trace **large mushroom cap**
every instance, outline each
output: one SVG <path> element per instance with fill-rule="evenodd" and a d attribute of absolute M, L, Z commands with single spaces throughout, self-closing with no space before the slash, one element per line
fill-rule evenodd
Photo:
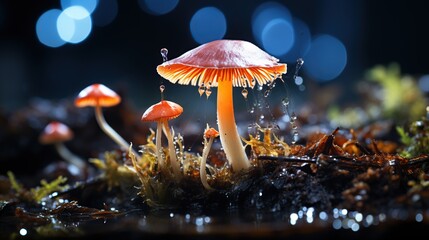
<path fill-rule="evenodd" d="M 278 59 L 268 54 L 250 42 L 239 40 L 217 40 L 202 45 L 185 53 L 177 58 L 167 61 L 157 67 L 157 71 L 160 75 L 173 83 L 197 85 L 204 85 L 217 86 L 217 81 L 233 81 L 233 86 L 254 87 L 255 81 L 262 85 L 272 81 L 286 72 L 287 68 L 286 64 L 278 63 Z"/>
<path fill-rule="evenodd" d="M 94 84 L 87 87 L 80 92 L 75 100 L 75 106 L 80 107 L 92 106 L 93 107 L 97 106 L 106 107 L 114 106 L 120 103 L 121 99 L 119 95 L 115 92 L 109 88 L 102 84 Z"/>
<path fill-rule="evenodd" d="M 49 144 L 71 140 L 73 137 L 73 133 L 70 128 L 66 125 L 62 123 L 56 121 L 52 121 L 54 122 L 49 123 L 44 129 L 39 138 L 39 142 L 43 144 Z"/>
<path fill-rule="evenodd" d="M 183 113 L 183 109 L 179 104 L 169 101 L 163 100 L 153 105 L 146 110 L 143 114 L 141 120 L 144 121 L 158 121 L 169 120 L 177 117 Z"/>

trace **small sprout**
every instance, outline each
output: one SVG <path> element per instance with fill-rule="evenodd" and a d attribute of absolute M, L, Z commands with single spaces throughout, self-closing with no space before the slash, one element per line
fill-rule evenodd
<path fill-rule="evenodd" d="M 213 128 L 209 128 L 209 126 L 207 123 L 207 127 L 204 133 L 204 147 L 201 160 L 200 167 L 200 175 L 201 181 L 204 187 L 208 190 L 213 190 L 210 186 L 207 181 L 206 166 L 206 161 L 212 145 L 214 138 L 218 137 L 219 136 L 219 132 Z M 208 141 L 206 140 L 209 139 Z"/>

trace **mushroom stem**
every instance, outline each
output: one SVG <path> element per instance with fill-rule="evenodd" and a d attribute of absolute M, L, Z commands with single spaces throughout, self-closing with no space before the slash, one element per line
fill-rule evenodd
<path fill-rule="evenodd" d="M 168 141 L 169 154 L 170 158 L 170 163 L 172 167 L 174 175 L 176 179 L 180 179 L 181 177 L 180 165 L 177 159 L 176 152 L 173 139 L 170 128 L 169 129 L 168 121 L 164 119 L 163 124 L 164 133 Z"/>
<path fill-rule="evenodd" d="M 124 150 L 128 150 L 130 146 L 130 144 L 125 141 L 106 121 L 103 114 L 102 109 L 100 106 L 96 106 L 95 109 L 95 114 L 97 122 L 100 127 L 105 133 L 107 135 Z M 141 159 L 136 151 L 132 149 L 132 153 L 136 156 L 137 159 Z"/>
<path fill-rule="evenodd" d="M 214 138 L 215 137 L 210 137 L 208 143 L 206 137 L 204 140 L 204 147 L 202 155 L 202 157 L 200 165 L 200 175 L 201 181 L 205 189 L 206 188 L 207 190 L 211 190 L 214 188 L 211 188 L 207 181 L 206 168 L 206 161 L 212 145 Z"/>
<path fill-rule="evenodd" d="M 71 164 L 75 165 L 77 167 L 81 170 L 82 170 L 85 168 L 86 164 L 84 160 L 74 154 L 61 142 L 56 142 L 55 145 L 56 149 L 59 154 L 63 159 Z"/>
<path fill-rule="evenodd" d="M 234 171 L 239 171 L 250 167 L 250 163 L 248 159 L 241 141 L 237 128 L 235 121 L 233 103 L 233 92 L 232 81 L 224 80 L 220 80 L 218 83 L 217 108 L 217 113 L 219 133 L 222 146 L 223 146 L 226 157 L 232 167 Z"/>
<path fill-rule="evenodd" d="M 163 151 L 161 143 L 162 131 L 162 122 L 159 121 L 157 124 L 156 139 L 156 153 L 158 161 L 158 162 L 160 169 L 163 169 L 165 164 L 164 160 L 162 156 L 162 151 Z"/>

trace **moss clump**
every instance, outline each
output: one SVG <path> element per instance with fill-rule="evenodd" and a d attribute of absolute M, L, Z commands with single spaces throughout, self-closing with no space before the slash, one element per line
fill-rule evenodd
<path fill-rule="evenodd" d="M 11 184 L 11 190 L 15 191 L 15 196 L 19 199 L 30 202 L 34 202 L 38 203 L 40 202 L 51 193 L 59 191 L 63 191 L 69 188 L 69 187 L 66 183 L 68 179 L 62 176 L 58 176 L 54 181 L 49 182 L 43 179 L 40 182 L 40 186 L 35 187 L 28 190 L 21 185 L 16 179 L 14 175 L 10 170 L 7 173 L 9 180 Z"/>

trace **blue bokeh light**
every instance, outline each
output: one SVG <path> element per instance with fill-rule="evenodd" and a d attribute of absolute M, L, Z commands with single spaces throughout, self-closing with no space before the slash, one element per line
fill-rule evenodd
<path fill-rule="evenodd" d="M 346 48 L 342 42 L 336 38 L 330 35 L 325 34 L 315 37 L 307 54 L 305 58 L 304 70 L 316 81 L 328 81 L 333 79 L 337 77 L 341 74 L 345 67 L 347 63 L 347 52 Z"/>
<path fill-rule="evenodd" d="M 36 33 L 38 38 L 41 43 L 47 46 L 55 48 L 63 45 L 66 43 L 59 35 L 57 29 L 57 20 L 62 11 L 58 9 L 53 9 L 47 11 L 39 17 L 39 18 L 36 24 Z"/>
<path fill-rule="evenodd" d="M 289 52 L 293 45 L 295 40 L 294 33 L 294 29 L 291 23 L 281 18 L 277 18 L 270 21 L 264 28 L 262 32 L 262 45 L 265 50 L 271 54 L 277 56 L 281 56 Z"/>
<path fill-rule="evenodd" d="M 429 75 L 424 75 L 420 77 L 418 81 L 419 88 L 424 92 L 427 93 L 429 92 Z"/>
<path fill-rule="evenodd" d="M 118 13 L 118 5 L 117 0 L 103 0 L 98 3 L 98 5 L 96 9 L 92 14 L 92 16 L 93 24 L 97 26 L 102 26 L 100 27 L 106 26 L 112 22 L 116 17 Z"/>
<path fill-rule="evenodd" d="M 255 10 L 252 16 L 252 31 L 255 38 L 258 44 L 263 44 L 262 40 L 263 36 L 263 32 L 267 25 L 274 19 L 282 19 L 290 23 L 292 18 L 289 10 L 283 5 L 279 3 L 275 2 L 267 2 L 258 6 Z"/>
<path fill-rule="evenodd" d="M 294 18 L 292 21 L 292 23 L 294 27 L 294 35 L 295 39 L 293 47 L 284 55 L 280 57 L 281 60 L 285 62 L 295 62 L 299 58 L 304 58 L 304 57 L 307 53 L 311 45 L 311 33 L 306 23 L 298 19 Z"/>
<path fill-rule="evenodd" d="M 225 16 L 222 11 L 217 8 L 213 7 L 206 7 L 199 10 L 195 13 L 191 19 L 190 24 L 190 29 L 192 36 L 197 43 L 202 44 L 215 40 L 222 39 L 226 33 L 227 27 L 227 22 Z"/>
<path fill-rule="evenodd" d="M 91 14 L 96 8 L 99 1 L 97 0 L 61 0 L 61 5 L 63 9 L 66 9 L 73 6 L 80 6 L 84 8 Z M 106 0 L 101 0 L 104 1 Z"/>
<path fill-rule="evenodd" d="M 170 12 L 175 9 L 178 4 L 179 0 L 139 0 L 138 2 L 141 8 L 145 11 L 150 14 L 157 15 L 161 15 L 166 14 Z"/>
<path fill-rule="evenodd" d="M 79 43 L 86 39 L 90 33 L 92 29 L 92 21 L 89 12 L 84 8 L 80 6 L 73 6 L 66 9 L 58 16 L 57 23 L 57 28 L 59 36 L 65 41 L 71 43 L 76 44 L 74 43 Z"/>

